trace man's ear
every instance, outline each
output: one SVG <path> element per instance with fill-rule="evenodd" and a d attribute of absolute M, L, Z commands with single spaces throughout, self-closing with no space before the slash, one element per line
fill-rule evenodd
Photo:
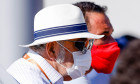
<path fill-rule="evenodd" d="M 46 51 L 48 55 L 48 56 L 51 60 L 55 60 L 56 59 L 55 52 L 55 44 L 56 46 L 55 42 L 49 42 L 51 43 L 47 43 L 46 46 Z"/>

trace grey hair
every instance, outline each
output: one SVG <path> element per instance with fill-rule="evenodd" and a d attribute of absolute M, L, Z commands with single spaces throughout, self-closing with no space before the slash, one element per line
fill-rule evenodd
<path fill-rule="evenodd" d="M 46 44 L 39 44 L 41 45 L 36 45 L 28 47 L 37 53 L 42 56 L 44 52 L 46 49 Z M 60 49 L 56 59 L 56 61 L 60 63 L 64 62 L 65 56 L 65 51 L 63 47 L 60 47 Z M 59 41 L 59 43 L 63 44 L 65 42 L 63 41 Z"/>
<path fill-rule="evenodd" d="M 60 46 L 60 50 L 58 54 L 58 56 L 56 60 L 59 64 L 60 63 L 64 62 L 65 56 L 65 49 L 64 48 Z M 65 42 L 63 41 L 59 41 L 59 43 L 63 44 Z"/>
<path fill-rule="evenodd" d="M 41 45 L 36 45 L 28 47 L 37 53 L 42 56 L 42 55 L 46 49 L 46 44 L 39 44 Z"/>
<path fill-rule="evenodd" d="M 63 47 L 59 48 L 61 49 L 59 52 L 58 56 L 56 60 L 59 64 L 60 63 L 64 62 L 65 56 L 65 51 Z"/>

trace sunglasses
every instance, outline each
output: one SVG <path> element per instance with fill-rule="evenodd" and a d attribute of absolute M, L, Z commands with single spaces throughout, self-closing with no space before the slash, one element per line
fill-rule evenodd
<path fill-rule="evenodd" d="M 85 54 L 89 48 L 90 50 L 93 44 L 93 39 L 91 39 L 87 41 L 75 41 L 67 40 L 63 40 L 66 41 L 73 42 L 75 47 L 80 51 L 82 51 L 83 54 Z"/>

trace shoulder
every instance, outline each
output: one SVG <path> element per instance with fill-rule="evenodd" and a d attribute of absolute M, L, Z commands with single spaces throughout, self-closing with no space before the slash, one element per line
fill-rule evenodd
<path fill-rule="evenodd" d="M 32 84 L 43 84 L 43 82 L 40 76 L 41 71 L 38 69 L 38 67 L 22 58 L 19 59 L 12 64 L 7 70 L 7 72 L 11 75 L 20 83 L 26 84 L 28 83 L 29 84 L 29 83 Z M 27 83 L 25 83 L 26 81 Z"/>
<path fill-rule="evenodd" d="M 38 70 L 39 72 L 39 69 L 34 65 L 26 60 L 22 58 L 21 58 L 17 60 L 12 64 L 10 66 L 7 70 L 9 72 L 14 72 L 25 71 L 34 70 Z"/>

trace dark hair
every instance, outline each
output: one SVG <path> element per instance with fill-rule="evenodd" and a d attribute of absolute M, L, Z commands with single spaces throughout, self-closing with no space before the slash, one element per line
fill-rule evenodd
<path fill-rule="evenodd" d="M 86 11 L 87 12 L 94 12 L 105 13 L 107 11 L 107 7 L 106 6 L 102 6 L 101 8 L 101 6 L 96 4 L 93 2 L 78 2 L 74 4 L 72 4 L 79 7 L 82 11 L 85 16 Z"/>
<path fill-rule="evenodd" d="M 132 41 L 128 44 L 128 45 L 123 51 L 120 55 L 119 64 L 118 64 L 116 73 L 113 77 L 112 75 L 111 81 L 111 84 L 140 84 L 140 79 L 139 81 L 140 77 L 140 39 Z"/>

